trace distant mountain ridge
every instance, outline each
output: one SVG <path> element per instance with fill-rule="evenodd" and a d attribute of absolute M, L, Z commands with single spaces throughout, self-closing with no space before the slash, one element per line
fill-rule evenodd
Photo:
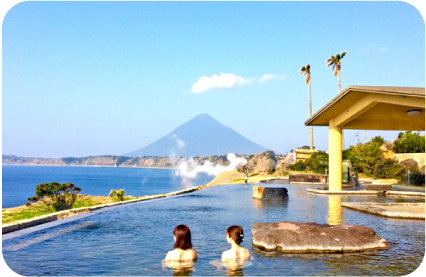
<path fill-rule="evenodd" d="M 139 149 L 123 155 L 128 157 L 151 156 L 160 156 L 158 157 L 171 156 L 194 157 L 196 156 L 205 157 L 216 155 L 223 155 L 231 153 L 246 155 L 260 153 L 266 151 L 267 149 L 249 140 L 230 128 L 225 126 L 207 114 L 201 114 L 181 125 L 167 135 L 148 145 Z"/>

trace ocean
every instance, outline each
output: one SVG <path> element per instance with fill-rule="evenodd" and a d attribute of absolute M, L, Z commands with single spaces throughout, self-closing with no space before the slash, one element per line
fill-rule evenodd
<path fill-rule="evenodd" d="M 199 173 L 196 178 L 184 183 L 181 178 L 174 175 L 174 170 L 166 169 L 140 168 L 112 167 L 55 166 L 36 166 L 14 165 L 2 165 L 2 208 L 9 208 L 26 204 L 28 198 L 35 195 L 35 188 L 38 184 L 54 182 L 63 183 L 73 183 L 78 187 L 82 188 L 81 194 L 97 196 L 107 196 L 111 189 L 124 189 L 127 195 L 138 196 L 150 195 L 171 192 L 209 183 L 215 176 L 210 176 L 205 173 Z"/>

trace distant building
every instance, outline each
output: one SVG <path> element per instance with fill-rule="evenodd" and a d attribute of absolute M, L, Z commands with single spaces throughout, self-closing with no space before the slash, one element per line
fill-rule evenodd
<path fill-rule="evenodd" d="M 303 161 L 304 162 L 311 157 L 312 153 L 314 153 L 316 151 L 315 149 L 313 150 L 301 148 L 296 148 L 295 152 L 296 158 L 295 162 Z"/>

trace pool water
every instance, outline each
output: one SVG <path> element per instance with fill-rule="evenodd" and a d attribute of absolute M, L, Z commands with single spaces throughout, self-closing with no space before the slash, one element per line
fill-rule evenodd
<path fill-rule="evenodd" d="M 326 196 L 309 193 L 305 190 L 311 186 L 271 183 L 264 186 L 284 186 L 288 189 L 289 197 L 287 201 L 263 202 L 252 198 L 253 184 L 243 185 L 222 185 L 184 195 L 120 206 L 111 210 L 51 228 L 3 241 L 3 256 L 10 269 L 21 275 L 59 275 L 63 276 L 104 275 L 112 276 L 133 275 L 322 275 L 406 275 L 414 271 L 423 260 L 425 248 L 425 221 L 418 220 L 391 219 L 344 208 L 340 206 L 340 202 L 424 202 L 424 198 L 369 196 Z M 390 250 L 373 251 L 351 254 L 285 254 L 261 251 L 251 246 L 251 224 L 259 222 L 274 222 L 282 220 L 336 224 L 364 225 L 372 228 L 390 243 Z M 191 230 L 193 244 L 199 255 L 198 261 L 193 264 L 180 265 L 166 264 L 163 260 L 167 252 L 172 249 L 174 243 L 172 231 L 175 225 L 186 224 Z M 253 259 L 239 264 L 229 265 L 220 262 L 222 252 L 230 248 L 226 241 L 225 229 L 231 225 L 241 225 L 244 229 L 245 236 L 241 246 L 250 249 Z"/>

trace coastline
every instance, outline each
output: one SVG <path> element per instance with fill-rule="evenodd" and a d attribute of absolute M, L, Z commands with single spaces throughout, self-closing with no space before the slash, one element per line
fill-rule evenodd
<path fill-rule="evenodd" d="M 7 164 L 2 163 L 2 165 L 21 166 L 53 166 L 72 167 L 108 167 L 115 168 L 113 167 L 120 168 L 137 168 L 156 169 L 163 169 L 172 170 L 176 168 L 158 167 L 151 167 L 131 166 L 119 166 L 99 165 L 76 165 L 56 164 L 17 164 L 5 163 Z"/>

